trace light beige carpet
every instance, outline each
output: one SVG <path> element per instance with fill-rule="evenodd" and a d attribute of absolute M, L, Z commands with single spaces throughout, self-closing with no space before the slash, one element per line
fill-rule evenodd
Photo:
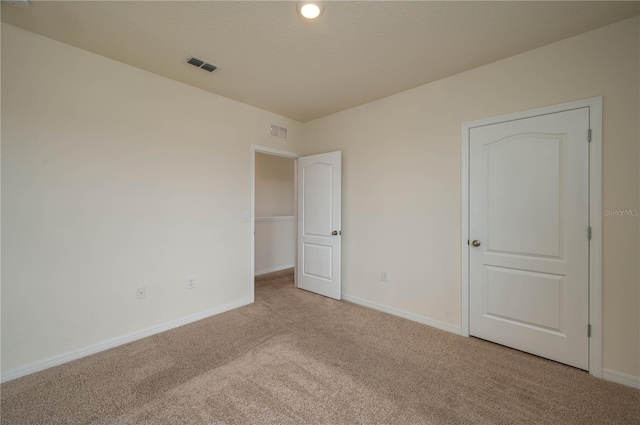
<path fill-rule="evenodd" d="M 640 424 L 640 391 L 592 378 L 585 372 L 473 338 L 465 338 L 345 302 L 339 302 L 295 289 L 291 273 L 277 273 L 256 280 L 257 303 L 1 385 L 1 423 L 6 424 L 350 424 L 362 423 L 405 424 L 517 424 L 521 423 L 572 424 Z"/>

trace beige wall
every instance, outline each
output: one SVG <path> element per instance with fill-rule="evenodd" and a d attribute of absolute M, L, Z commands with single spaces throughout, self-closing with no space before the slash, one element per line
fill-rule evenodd
<path fill-rule="evenodd" d="M 296 228 L 296 222 L 293 217 L 295 213 L 294 204 L 294 159 L 259 153 L 256 153 L 255 168 L 255 213 L 256 217 L 255 230 L 255 274 L 261 274 L 293 267 L 295 262 Z M 274 221 L 261 221 L 260 217 L 279 218 Z"/>
<path fill-rule="evenodd" d="M 151 327 L 234 303 L 249 301 L 250 291 L 250 222 L 243 222 L 243 211 L 250 209 L 251 143 L 296 152 L 300 143 L 302 124 L 7 25 L 2 26 L 2 372 Z M 288 127 L 290 141 L 280 141 L 268 135 L 271 123 Z M 147 286 L 147 299 L 136 300 L 136 287 Z M 186 290 L 186 277 L 196 276 L 196 289 Z"/>
<path fill-rule="evenodd" d="M 256 153 L 255 166 L 255 217 L 287 216 L 294 216 L 294 159 L 260 153 Z"/>
<path fill-rule="evenodd" d="M 343 291 L 347 294 L 436 321 L 459 326 L 461 313 L 460 179 L 461 155 L 460 127 L 463 122 L 602 95 L 604 99 L 603 209 L 639 209 L 639 53 L 638 17 L 588 33 L 305 124 L 305 154 L 343 150 Z M 639 219 L 632 217 L 608 217 L 603 219 L 603 367 L 640 376 L 639 347 Z M 380 282 L 381 269 L 390 271 L 391 283 Z"/>
<path fill-rule="evenodd" d="M 292 218 L 287 220 L 267 221 L 256 221 L 255 226 L 255 256 L 254 269 L 255 275 L 263 274 L 285 269 L 291 268 L 295 266 L 296 247 L 296 220 Z"/>
<path fill-rule="evenodd" d="M 250 225 L 241 219 L 250 202 L 250 144 L 255 144 L 296 152 L 304 141 L 306 154 L 343 149 L 343 283 L 348 294 L 455 326 L 460 326 L 460 126 L 461 122 L 600 95 L 604 96 L 603 209 L 640 209 L 639 140 L 639 22 L 636 18 L 315 121 L 304 125 L 3 24 L 2 44 L 2 371 L 79 349 L 152 326 L 249 298 Z M 640 376 L 640 266 L 640 231 L 637 217 L 604 217 L 604 367 Z M 284 143 L 267 135 L 271 123 L 289 127 L 290 140 Z M 186 275 L 197 278 L 196 290 L 184 290 Z M 135 288 L 147 286 L 147 300 L 136 301 Z M 381 269 L 390 271 L 390 284 L 379 282 Z"/>

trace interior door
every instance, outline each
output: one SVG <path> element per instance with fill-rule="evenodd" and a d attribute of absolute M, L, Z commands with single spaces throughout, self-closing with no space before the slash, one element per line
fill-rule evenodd
<path fill-rule="evenodd" d="M 298 158 L 298 259 L 297 282 L 298 287 L 318 294 L 337 299 L 341 299 L 341 151 Z"/>
<path fill-rule="evenodd" d="M 469 269 L 470 277 L 470 334 L 482 338 L 583 369 L 588 369 L 589 211 L 589 108 L 573 110 L 479 127 L 470 129 L 469 209 L 470 213 Z"/>

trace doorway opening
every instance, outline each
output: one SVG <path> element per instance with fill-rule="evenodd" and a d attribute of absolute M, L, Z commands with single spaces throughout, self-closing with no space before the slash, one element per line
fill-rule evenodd
<path fill-rule="evenodd" d="M 297 252 L 297 211 L 296 192 L 297 154 L 258 146 L 252 146 L 251 207 L 251 267 L 250 278 L 252 303 L 255 299 L 255 281 L 257 276 L 288 270 L 296 267 Z"/>

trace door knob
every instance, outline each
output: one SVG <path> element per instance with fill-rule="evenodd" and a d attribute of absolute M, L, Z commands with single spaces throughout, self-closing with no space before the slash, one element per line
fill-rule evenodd
<path fill-rule="evenodd" d="M 331 234 L 335 236 L 338 235 L 338 231 L 334 230 Z"/>
<path fill-rule="evenodd" d="M 473 246 L 475 247 L 479 247 L 481 244 L 482 243 L 478 240 L 474 240 L 472 243 Z"/>

